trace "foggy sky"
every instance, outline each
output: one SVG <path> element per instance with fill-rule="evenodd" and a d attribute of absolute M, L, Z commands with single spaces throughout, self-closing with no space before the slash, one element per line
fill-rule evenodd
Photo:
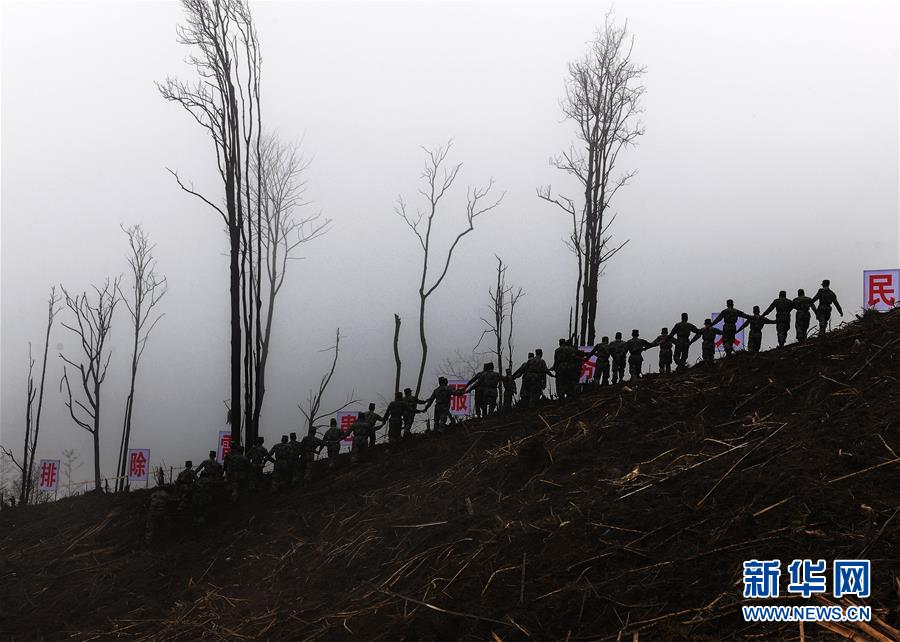
<path fill-rule="evenodd" d="M 263 54 L 263 124 L 287 138 L 300 139 L 312 164 L 306 176 L 313 207 L 335 220 L 333 231 L 304 248 L 305 259 L 292 264 L 277 307 L 262 428 L 268 444 L 300 425 L 299 404 L 330 362 L 326 349 L 340 326 L 343 351 L 326 405 L 339 404 L 352 390 L 363 403 L 388 397 L 393 384 L 393 312 L 402 315 L 403 386 L 414 385 L 419 355 L 416 319 L 420 249 L 392 208 L 401 193 L 413 206 L 423 161 L 419 147 L 455 141 L 449 160 L 464 163 L 456 186 L 437 220 L 436 238 L 446 242 L 464 225 L 465 188 L 493 180 L 506 197 L 460 244 L 446 281 L 430 300 L 427 321 L 431 356 L 422 388 L 431 391 L 441 358 L 476 345 L 493 277 L 494 253 L 509 263 L 508 280 L 527 291 L 516 311 L 516 362 L 535 346 L 550 351 L 566 330 L 576 275 L 576 260 L 561 244 L 571 223 L 534 193 L 543 184 L 576 197 L 574 181 L 548 165 L 548 158 L 575 140 L 559 108 L 567 62 L 580 56 L 609 7 L 607 3 L 278 3 L 252 4 Z M 731 297 L 741 309 L 767 305 L 780 289 L 813 291 L 829 277 L 848 318 L 862 306 L 862 270 L 900 265 L 898 231 L 898 16 L 895 2 L 779 2 L 617 3 L 615 16 L 635 34 L 634 60 L 646 66 L 645 135 L 619 162 L 639 174 L 614 200 L 615 238 L 631 242 L 609 265 L 600 284 L 598 336 L 639 328 L 649 340 L 686 310 L 696 324 Z M 32 340 L 39 365 L 49 287 L 60 283 L 78 293 L 107 276 L 128 275 L 123 224 L 144 223 L 170 287 L 138 373 L 132 446 L 152 448 L 154 463 L 201 459 L 223 429 L 228 385 L 227 241 L 219 215 L 179 190 L 166 168 L 170 166 L 216 202 L 222 199 L 211 142 L 185 112 L 160 97 L 153 83 L 170 75 L 193 79 L 174 31 L 183 14 L 179 3 L 6 3 L 2 7 L 2 329 L 0 439 L 18 453 L 23 432 L 27 342 Z M 73 446 L 83 454 L 78 480 L 91 477 L 90 435 L 71 422 L 57 388 L 62 369 L 59 351 L 77 357 L 75 338 L 57 322 L 52 337 L 39 459 Z M 110 373 L 103 392 L 103 471 L 114 475 L 130 363 L 129 318 L 123 306 L 114 321 Z M 655 369 L 655 350 L 644 361 Z"/>

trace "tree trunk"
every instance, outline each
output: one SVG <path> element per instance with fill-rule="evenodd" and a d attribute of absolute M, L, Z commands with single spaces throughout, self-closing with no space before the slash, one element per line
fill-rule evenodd
<path fill-rule="evenodd" d="M 231 406 L 230 411 L 232 444 L 240 444 L 242 423 L 242 404 L 241 397 L 242 393 L 241 376 L 242 369 L 241 358 L 242 354 L 241 331 L 241 282 L 240 259 L 240 228 L 233 224 L 230 229 L 231 254 L 230 259 L 231 351 L 230 359 L 231 375 Z M 234 205 L 231 190 L 227 190 L 231 202 L 229 208 L 232 212 Z"/>
<path fill-rule="evenodd" d="M 400 392 L 401 363 L 398 346 L 401 322 L 401 318 L 395 312 L 394 316 L 395 322 L 395 328 L 393 342 L 393 347 L 396 366 L 395 383 L 395 392 Z"/>
<path fill-rule="evenodd" d="M 100 448 L 99 431 L 101 414 L 100 391 L 100 385 L 98 381 L 94 387 L 94 398 L 96 401 L 96 406 L 94 420 L 94 426 L 92 434 L 93 440 L 94 462 L 95 490 L 99 492 L 102 490 L 100 463 Z"/>
<path fill-rule="evenodd" d="M 428 348 L 425 333 L 425 309 L 426 297 L 420 293 L 419 329 L 420 335 L 420 339 L 422 350 L 421 362 L 416 385 L 415 396 L 419 397 L 425 367 L 427 359 L 427 352 Z"/>

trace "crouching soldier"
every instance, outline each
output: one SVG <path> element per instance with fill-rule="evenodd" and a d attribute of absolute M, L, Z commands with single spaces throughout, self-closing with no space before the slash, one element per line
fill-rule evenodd
<path fill-rule="evenodd" d="M 163 528 L 171 497 L 165 485 L 158 487 L 150 496 L 147 502 L 147 516 L 145 534 L 145 541 L 147 545 L 152 544 L 154 540 Z"/>
<path fill-rule="evenodd" d="M 341 442 L 344 438 L 344 434 L 338 426 L 335 418 L 331 418 L 329 429 L 325 432 L 323 436 L 328 458 L 328 467 L 330 471 L 337 467 L 338 457 L 340 452 Z"/>

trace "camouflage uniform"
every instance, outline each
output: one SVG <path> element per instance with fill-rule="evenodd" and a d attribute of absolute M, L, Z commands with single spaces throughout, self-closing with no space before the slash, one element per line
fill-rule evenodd
<path fill-rule="evenodd" d="M 384 418 L 373 410 L 369 410 L 364 413 L 365 421 L 369 424 L 370 428 L 369 437 L 369 446 L 372 447 L 376 445 L 377 431 L 377 422 L 383 422 Z"/>
<path fill-rule="evenodd" d="M 475 403 L 479 416 L 487 416 L 496 412 L 498 393 L 498 386 L 502 379 L 501 375 L 492 369 L 486 369 L 478 373 L 467 383 L 467 388 L 475 386 Z M 481 405 L 479 410 L 479 402 Z"/>
<path fill-rule="evenodd" d="M 289 480 L 289 482 L 293 484 L 297 483 L 302 479 L 301 462 L 302 449 L 301 448 L 300 443 L 296 438 L 296 433 L 291 433 L 288 443 L 290 450 L 291 456 L 290 460 L 291 464 L 291 470 Z"/>
<path fill-rule="evenodd" d="M 247 488 L 252 473 L 250 462 L 244 454 L 240 451 L 232 450 L 225 459 L 224 466 L 226 477 L 230 487 L 232 501 L 237 501 L 239 494 Z"/>
<path fill-rule="evenodd" d="M 674 337 L 674 361 L 677 367 L 686 367 L 689 355 L 689 347 L 692 342 L 691 335 L 697 335 L 702 331 L 686 320 L 682 320 L 674 325 L 669 333 L 670 337 Z"/>
<path fill-rule="evenodd" d="M 248 453 L 248 458 L 252 469 L 249 482 L 251 489 L 256 490 L 263 480 L 263 471 L 266 461 L 274 461 L 265 447 L 262 443 L 258 443 L 252 447 Z"/>
<path fill-rule="evenodd" d="M 710 362 L 714 361 L 716 336 L 721 335 L 723 333 L 712 325 L 705 325 L 694 340 L 698 338 L 702 339 L 701 343 L 702 349 L 703 362 Z"/>
<path fill-rule="evenodd" d="M 749 325 L 750 329 L 748 336 L 747 350 L 751 353 L 758 353 L 761 347 L 762 333 L 764 326 L 768 324 L 776 324 L 776 321 L 769 320 L 761 314 L 755 313 L 747 319 L 741 327 L 741 329 Z"/>
<path fill-rule="evenodd" d="M 596 370 L 594 376 L 594 380 L 600 379 L 601 385 L 605 386 L 609 384 L 610 368 L 610 351 L 608 338 L 604 337 L 604 340 L 593 347 L 587 358 L 596 356 Z"/>
<path fill-rule="evenodd" d="M 369 445 L 370 437 L 373 432 L 372 428 L 366 420 L 364 416 L 359 416 L 350 429 L 353 436 L 351 450 L 351 463 L 356 464 L 364 458 Z"/>
<path fill-rule="evenodd" d="M 624 380 L 624 375 L 627 361 L 628 347 L 626 342 L 617 337 L 615 340 L 609 343 L 609 351 L 612 358 L 612 383 L 615 384 Z"/>
<path fill-rule="evenodd" d="M 408 393 L 405 392 L 403 400 L 404 404 L 403 423 L 403 436 L 405 437 L 410 435 L 419 403 L 424 403 L 410 392 Z"/>
<path fill-rule="evenodd" d="M 810 310 L 817 314 L 816 307 L 812 299 L 802 294 L 793 299 L 793 306 L 796 311 L 796 317 L 795 324 L 797 343 L 804 343 L 806 340 L 811 317 Z"/>
<path fill-rule="evenodd" d="M 151 544 L 164 524 L 168 507 L 170 496 L 165 487 L 159 487 L 151 494 L 147 504 L 147 515 L 145 533 L 145 541 L 147 545 Z"/>
<path fill-rule="evenodd" d="M 820 336 L 824 336 L 831 318 L 832 306 L 836 307 L 839 313 L 843 316 L 843 312 L 834 292 L 826 284 L 821 287 L 811 301 L 819 303 L 816 314 L 819 324 L 819 332 Z"/>
<path fill-rule="evenodd" d="M 655 342 L 649 342 L 638 336 L 633 336 L 626 344 L 628 352 L 628 363 L 630 376 L 630 380 L 635 380 L 642 377 L 642 365 L 643 359 L 642 352 L 655 346 Z"/>
<path fill-rule="evenodd" d="M 323 436 L 324 444 L 326 448 L 328 457 L 328 465 L 330 471 L 337 466 L 338 457 L 340 452 L 341 442 L 344 438 L 344 434 L 336 424 L 330 426 Z"/>
<path fill-rule="evenodd" d="M 547 365 L 542 356 L 536 354 L 526 363 L 526 367 L 523 376 L 523 393 L 528 396 L 523 397 L 527 402 L 529 407 L 533 407 L 542 396 L 547 383 L 547 375 L 549 372 Z"/>
<path fill-rule="evenodd" d="M 723 348 L 726 355 L 730 355 L 734 350 L 734 343 L 737 331 L 737 323 L 739 318 L 748 319 L 749 316 L 733 306 L 729 306 L 722 310 L 711 323 L 714 327 L 721 319 L 723 322 L 723 327 L 721 332 L 722 338 Z"/>
<path fill-rule="evenodd" d="M 205 460 L 196 468 L 196 471 L 198 479 L 206 479 L 211 482 L 219 482 L 223 481 L 224 470 L 222 465 L 213 458 Z"/>
<path fill-rule="evenodd" d="M 197 480 L 196 471 L 192 468 L 186 468 L 180 472 L 176 479 L 176 489 L 178 497 L 183 500 L 190 495 L 193 490 Z"/>
<path fill-rule="evenodd" d="M 510 372 L 510 370 L 507 370 L 508 374 L 502 377 L 501 380 L 503 388 L 503 411 L 507 411 L 512 408 L 514 396 L 517 391 L 517 387 L 515 379 Z"/>
<path fill-rule="evenodd" d="M 445 383 L 440 385 L 435 389 L 427 400 L 425 410 L 433 403 L 435 407 L 434 416 L 435 430 L 441 433 L 444 432 L 446 424 L 450 417 L 450 404 L 452 396 L 457 393 L 447 384 Z"/>
<path fill-rule="evenodd" d="M 670 374 L 673 358 L 673 347 L 674 343 L 671 337 L 667 332 L 659 335 L 654 342 L 659 348 L 659 372 L 662 374 Z"/>
<path fill-rule="evenodd" d="M 408 404 L 402 399 L 396 399 L 388 404 L 384 417 L 388 424 L 388 442 L 390 447 L 394 448 L 399 442 L 402 437 L 403 423 L 404 418 Z"/>
<path fill-rule="evenodd" d="M 560 398 L 565 398 L 574 395 L 577 390 L 583 361 L 583 356 L 582 352 L 568 343 L 557 348 L 554 354 L 554 363 L 551 369 L 556 372 L 557 378 L 557 393 Z"/>
<path fill-rule="evenodd" d="M 531 353 L 529 357 L 512 375 L 513 380 L 521 376 L 522 378 L 522 382 L 520 394 L 520 402 L 526 402 L 530 397 L 530 392 L 528 388 L 528 381 L 524 375 L 526 374 L 530 360 L 535 356 Z"/>
<path fill-rule="evenodd" d="M 300 441 L 301 455 L 301 468 L 302 478 L 304 482 L 312 481 L 313 475 L 313 463 L 317 454 L 325 444 L 322 439 L 315 436 L 315 434 L 308 434 Z"/>
<path fill-rule="evenodd" d="M 274 460 L 273 485 L 273 489 L 277 491 L 283 487 L 290 485 L 292 477 L 295 457 L 295 449 L 288 442 L 284 441 L 275 444 L 272 448 L 269 454 Z"/>
<path fill-rule="evenodd" d="M 787 298 L 786 295 L 775 298 L 761 315 L 766 316 L 774 309 L 776 313 L 775 323 L 778 342 L 778 346 L 784 346 L 791 323 L 791 313 L 794 308 L 793 300 Z"/>

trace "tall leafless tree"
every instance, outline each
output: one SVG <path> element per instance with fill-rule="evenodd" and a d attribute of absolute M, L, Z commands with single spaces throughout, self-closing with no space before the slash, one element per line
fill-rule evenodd
<path fill-rule="evenodd" d="M 394 210 L 405 222 L 414 233 L 423 252 L 421 276 L 418 292 L 420 300 L 419 311 L 419 332 L 422 351 L 415 394 L 419 395 L 426 364 L 428 351 L 425 328 L 425 316 L 427 300 L 441 284 L 447 274 L 454 251 L 463 237 L 474 230 L 474 220 L 499 205 L 503 198 L 503 193 L 495 200 L 489 200 L 493 184 L 492 178 L 486 187 L 469 187 L 467 191 L 466 226 L 455 238 L 449 247 L 443 260 L 438 261 L 438 265 L 444 263 L 439 274 L 429 285 L 429 263 L 435 250 L 432 246 L 432 232 L 440 202 L 453 184 L 461 168 L 462 163 L 446 167 L 445 162 L 453 141 L 432 150 L 422 148 L 426 155 L 425 166 L 421 177 L 425 185 L 417 191 L 425 200 L 425 210 L 417 210 L 414 217 L 408 212 L 406 203 L 401 196 Z"/>
<path fill-rule="evenodd" d="M 150 333 L 163 315 L 154 313 L 154 309 L 167 291 L 167 280 L 156 273 L 156 263 L 153 253 L 154 245 L 150 244 L 149 237 L 140 224 L 123 229 L 128 238 L 130 250 L 127 260 L 131 269 L 133 281 L 131 294 L 127 296 L 119 287 L 119 294 L 132 319 L 133 335 L 130 386 L 125 407 L 117 470 L 116 490 L 123 490 L 126 485 L 127 460 L 131 434 L 136 380 L 139 363 Z"/>
<path fill-rule="evenodd" d="M 311 204 L 305 197 L 306 185 L 304 174 L 310 163 L 301 156 L 299 143 L 285 143 L 273 134 L 267 134 L 261 139 L 259 156 L 252 162 L 251 199 L 246 210 L 259 212 L 248 220 L 249 233 L 245 250 L 248 257 L 255 257 L 255 262 L 248 260 L 246 281 L 249 285 L 250 302 L 244 311 L 246 354 L 250 356 L 249 368 L 245 373 L 245 417 L 247 442 L 252 444 L 259 432 L 259 425 L 266 388 L 266 369 L 271 343 L 276 300 L 283 286 L 289 262 L 298 258 L 297 253 L 302 245 L 323 235 L 331 228 L 332 220 L 317 212 L 304 214 L 302 210 Z"/>
<path fill-rule="evenodd" d="M 307 422 L 307 431 L 312 430 L 321 419 L 334 414 L 359 401 L 352 398 L 353 392 L 348 396 L 348 400 L 337 408 L 327 411 L 322 411 L 322 401 L 334 374 L 339 355 L 340 331 L 339 327 L 336 331 L 336 337 L 334 346 L 327 348 L 325 352 L 333 350 L 334 354 L 330 369 L 320 380 L 318 388 L 315 392 L 311 390 L 309 391 L 306 406 L 298 404 L 298 408 Z"/>
<path fill-rule="evenodd" d="M 572 230 L 566 243 L 576 256 L 578 265 L 575 311 L 575 327 L 580 329 L 581 343 L 594 344 L 598 294 L 598 281 L 602 268 L 628 241 L 613 243 L 609 230 L 616 217 L 608 212 L 615 193 L 632 179 L 636 171 L 615 174 L 619 153 L 636 143 L 636 139 L 645 132 L 639 118 L 643 110 L 641 103 L 646 88 L 640 82 L 646 68 L 632 61 L 633 37 L 628 34 L 627 24 L 616 26 L 611 12 L 582 59 L 569 64 L 565 96 L 561 104 L 565 117 L 576 124 L 578 144 L 550 160 L 552 165 L 576 178 L 581 186 L 582 202 L 554 193 L 549 185 L 538 189 L 538 197 L 556 205 L 572 218 Z"/>
<path fill-rule="evenodd" d="M 34 364 L 31 354 L 31 343 L 29 343 L 29 366 L 27 384 L 26 426 L 23 449 L 23 457 L 21 466 L 12 453 L 4 448 L 10 460 L 21 472 L 20 499 L 21 504 L 28 503 L 34 490 L 32 482 L 34 478 L 34 463 L 40 430 L 49 345 L 49 340 L 55 317 L 59 310 L 60 297 L 57 293 L 54 285 L 51 289 L 48 304 L 48 312 L 39 388 L 35 389 L 32 373 Z M 37 395 L 37 404 L 36 413 L 33 412 L 33 403 Z"/>
<path fill-rule="evenodd" d="M 399 315 L 395 313 L 394 315 L 395 325 L 393 343 L 393 349 L 395 360 L 396 369 L 395 372 L 395 392 L 400 391 L 401 367 L 401 361 L 399 353 L 399 336 L 401 324 L 401 319 Z"/>
<path fill-rule="evenodd" d="M 100 464 L 101 388 L 106 376 L 111 355 L 107 345 L 114 311 L 118 301 L 119 278 L 112 281 L 106 279 L 103 289 L 93 285 L 96 301 L 91 301 L 86 292 L 73 297 L 62 287 L 66 305 L 74 316 L 73 324 L 62 323 L 63 327 L 69 330 L 80 340 L 81 354 L 78 361 L 60 354 L 61 359 L 78 373 L 82 399 L 73 396 L 66 366 L 60 384 L 60 391 L 65 384 L 66 397 L 64 401 L 74 422 L 93 436 L 95 490 L 102 491 Z"/>
<path fill-rule="evenodd" d="M 524 294 L 523 290 L 507 284 L 506 279 L 507 267 L 499 256 L 494 255 L 497 261 L 495 288 L 489 289 L 489 317 L 480 317 L 486 327 L 474 349 L 478 348 L 486 337 L 492 337 L 495 346 L 489 351 L 496 357 L 497 372 L 502 373 L 503 367 L 504 325 L 511 321 L 511 312 L 518 301 Z M 512 341 L 511 327 L 507 338 L 510 346 Z"/>
<path fill-rule="evenodd" d="M 247 212 L 245 206 L 251 202 L 251 161 L 259 159 L 261 151 L 260 79 L 261 59 L 257 35 L 247 3 L 243 0 L 182 0 L 187 22 L 177 30 L 178 42 L 193 48 L 187 60 L 199 77 L 194 83 L 188 83 L 171 77 L 157 85 L 163 97 L 182 106 L 210 136 L 215 150 L 218 172 L 224 188 L 224 210 L 220 198 L 208 198 L 184 183 L 175 171 L 170 170 L 181 189 L 199 199 L 219 213 L 225 223 L 229 240 L 230 342 L 231 394 L 229 416 L 233 441 L 240 444 L 242 429 L 242 373 L 252 356 L 244 353 L 242 334 L 242 315 L 248 295 L 247 264 L 254 264 L 253 244 L 248 243 L 247 218 L 255 215 L 258 221 L 261 211 Z"/>

